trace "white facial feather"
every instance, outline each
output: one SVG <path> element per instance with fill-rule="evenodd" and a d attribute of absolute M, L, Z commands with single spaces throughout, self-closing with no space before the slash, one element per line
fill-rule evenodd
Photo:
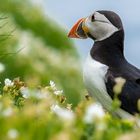
<path fill-rule="evenodd" d="M 114 33 L 118 31 L 119 29 L 112 24 L 104 15 L 99 13 L 100 12 L 95 12 L 94 15 L 95 21 L 93 21 L 91 20 L 91 16 L 88 17 L 85 22 L 85 26 L 89 29 L 90 34 L 97 40 L 94 41 L 100 41 L 105 39 L 109 37 Z"/>

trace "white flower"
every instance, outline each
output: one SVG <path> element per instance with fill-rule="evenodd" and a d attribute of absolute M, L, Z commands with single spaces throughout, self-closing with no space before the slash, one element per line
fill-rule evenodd
<path fill-rule="evenodd" d="M 33 97 L 39 99 L 43 99 L 47 98 L 47 94 L 45 93 L 43 93 L 39 91 L 36 91 L 31 94 L 32 96 Z"/>
<path fill-rule="evenodd" d="M 17 130 L 15 129 L 11 129 L 7 132 L 9 133 L 7 134 L 10 139 L 16 139 L 17 138 L 19 134 Z"/>
<path fill-rule="evenodd" d="M 63 120 L 66 121 L 73 121 L 75 116 L 74 117 L 74 113 L 71 111 L 67 109 L 63 108 L 59 107 L 61 106 L 56 105 L 52 105 L 51 108 L 52 112 L 53 112 L 59 117 Z"/>
<path fill-rule="evenodd" d="M 86 113 L 84 119 L 85 122 L 87 123 L 91 123 L 97 119 L 100 119 L 104 117 L 105 113 L 101 105 L 97 103 L 93 103 L 95 104 L 92 104 L 87 108 Z"/>
<path fill-rule="evenodd" d="M 4 82 L 5 84 L 5 86 L 13 86 L 14 84 L 10 79 L 6 78 Z"/>
<path fill-rule="evenodd" d="M 51 111 L 54 112 L 60 109 L 61 108 L 57 105 L 52 105 L 51 107 Z"/>
<path fill-rule="evenodd" d="M 5 70 L 5 66 L 1 63 L 0 64 L 0 73 L 1 73 Z"/>
<path fill-rule="evenodd" d="M 57 95 L 61 95 L 63 92 L 63 90 L 57 90 L 53 92 L 55 93 L 53 94 Z"/>
<path fill-rule="evenodd" d="M 13 111 L 11 107 L 7 108 L 2 112 L 2 114 L 3 116 L 8 117 L 12 115 L 13 113 Z"/>
<path fill-rule="evenodd" d="M 55 88 L 56 85 L 55 85 L 54 81 L 50 81 L 50 84 L 51 88 Z"/>
<path fill-rule="evenodd" d="M 30 97 L 30 93 L 28 88 L 24 87 L 21 87 L 20 90 L 23 97 L 27 99 L 28 98 Z"/>
<path fill-rule="evenodd" d="M 50 86 L 53 87 L 55 87 L 55 85 L 54 81 L 51 80 L 50 82 Z"/>

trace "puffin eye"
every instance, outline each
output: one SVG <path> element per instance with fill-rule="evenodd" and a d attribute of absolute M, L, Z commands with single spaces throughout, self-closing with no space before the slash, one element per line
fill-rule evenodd
<path fill-rule="evenodd" d="M 94 22 L 95 20 L 95 18 L 94 13 L 91 17 L 91 21 Z"/>

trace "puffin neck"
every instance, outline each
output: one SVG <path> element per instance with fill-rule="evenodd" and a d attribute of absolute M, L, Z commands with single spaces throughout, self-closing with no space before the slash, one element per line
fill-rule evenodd
<path fill-rule="evenodd" d="M 124 57 L 124 30 L 122 30 L 124 29 L 120 30 L 116 32 L 111 36 L 108 38 L 104 40 L 95 42 L 90 52 L 91 57 L 97 61 L 106 65 L 110 67 L 118 67 L 125 61 L 126 61 Z"/>

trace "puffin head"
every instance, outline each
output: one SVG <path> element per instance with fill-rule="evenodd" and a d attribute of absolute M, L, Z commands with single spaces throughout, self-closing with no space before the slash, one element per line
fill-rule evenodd
<path fill-rule="evenodd" d="M 73 38 L 78 38 L 82 39 L 91 38 L 95 41 L 101 41 L 107 38 L 108 38 L 116 32 L 122 30 L 123 32 L 123 26 L 120 17 L 115 13 L 111 11 L 96 11 L 91 15 L 85 18 L 80 19 L 77 23 L 73 26 L 68 35 L 68 37 Z"/>

